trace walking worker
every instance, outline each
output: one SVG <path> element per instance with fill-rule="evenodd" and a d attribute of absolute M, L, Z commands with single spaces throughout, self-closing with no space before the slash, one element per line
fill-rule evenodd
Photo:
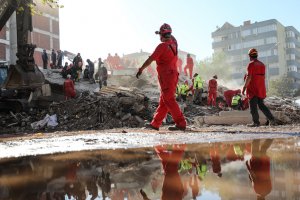
<path fill-rule="evenodd" d="M 213 79 L 209 80 L 208 87 L 208 98 L 207 102 L 208 106 L 212 105 L 212 106 L 216 107 L 216 103 L 217 91 L 217 78 L 218 78 L 216 74 L 215 76 L 214 74 Z"/>
<path fill-rule="evenodd" d="M 163 24 L 160 28 L 160 30 L 154 33 L 159 34 L 161 42 L 156 48 L 152 54 L 143 64 L 139 69 L 136 75 L 137 79 L 141 75 L 144 69 L 150 65 L 152 61 L 156 61 L 157 67 L 158 78 L 161 90 L 160 98 L 158 107 L 151 123 L 150 124 L 146 123 L 145 126 L 152 129 L 158 130 L 162 123 L 168 112 L 172 115 L 175 125 L 167 128 L 172 131 L 179 130 L 186 130 L 186 121 L 180 108 L 175 99 L 175 94 L 178 81 L 178 73 L 176 65 L 177 59 L 178 48 L 176 39 L 172 35 L 172 30 L 169 24 Z"/>
<path fill-rule="evenodd" d="M 188 69 L 189 73 L 189 78 L 192 79 L 192 78 L 194 63 L 193 58 L 189 55 L 191 54 L 187 54 L 186 62 L 186 66 L 184 68 L 184 72 L 186 76 L 188 76 L 187 71 Z"/>
<path fill-rule="evenodd" d="M 257 59 L 258 55 L 257 49 L 251 48 L 248 52 L 249 57 L 250 61 L 247 68 L 247 73 L 245 83 L 243 88 L 242 93 L 244 96 L 245 92 L 245 90 L 250 101 L 250 110 L 252 117 L 253 123 L 248 125 L 250 127 L 256 127 L 260 126 L 259 117 L 257 106 L 258 106 L 261 111 L 262 111 L 269 121 L 269 125 L 276 125 L 275 119 L 270 110 L 266 107 L 264 103 L 264 99 L 266 98 L 265 75 L 265 66 L 262 62 Z"/>

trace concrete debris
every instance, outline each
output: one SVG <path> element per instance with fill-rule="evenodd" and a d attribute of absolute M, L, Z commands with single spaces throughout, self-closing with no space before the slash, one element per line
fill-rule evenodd
<path fill-rule="evenodd" d="M 47 107 L 31 109 L 28 113 L 0 113 L 0 134 L 23 133 L 31 133 L 36 132 L 37 128 L 40 132 L 81 130 L 100 130 L 125 127 L 131 128 L 138 127 L 142 127 L 145 121 L 151 121 L 154 112 L 158 105 L 159 97 L 159 89 L 156 85 L 147 84 L 143 81 L 136 81 L 136 77 L 116 78 L 126 82 L 129 87 L 122 87 L 114 86 L 104 87 L 99 92 L 98 84 L 90 84 L 84 81 L 74 83 L 79 97 L 65 101 L 57 95 L 63 97 L 61 89 L 64 81 L 58 71 L 45 70 L 44 72 L 46 79 L 56 93 L 51 102 Z M 226 125 L 231 125 L 251 123 L 251 115 L 249 110 L 243 111 L 234 111 L 229 108 L 206 107 L 206 98 L 204 94 L 203 102 L 201 106 L 193 104 L 191 99 L 184 103 L 179 103 L 190 126 Z M 270 108 L 276 118 L 287 124 L 300 124 L 300 112 L 299 105 L 295 103 L 296 99 L 290 98 L 286 98 L 270 97 L 265 100 L 266 105 Z M 44 119 L 48 115 L 56 115 L 58 124 L 55 126 L 35 126 L 32 128 L 31 124 Z M 223 101 L 222 92 L 228 88 L 220 87 L 218 93 L 218 99 Z M 261 125 L 266 122 L 265 117 L 260 113 Z M 164 123 L 172 123 L 170 116 Z M 139 89 L 133 86 L 138 86 Z"/>
<path fill-rule="evenodd" d="M 48 113 L 51 115 L 56 114 L 58 123 L 57 127 L 39 126 L 40 131 L 60 131 L 83 130 L 99 130 L 126 127 L 138 127 L 142 126 L 144 120 L 150 120 L 154 111 L 155 107 L 152 107 L 147 97 L 138 93 L 118 89 L 113 92 L 108 93 L 110 94 L 97 93 L 92 95 L 87 92 L 83 93 L 77 98 L 59 102 L 53 102 L 48 109 L 40 110 L 34 109 L 27 113 L 17 114 L 10 113 L 12 115 L 0 114 L 1 121 L 0 126 L 4 128 L 0 129 L 0 134 L 17 133 L 29 133 L 37 131 L 31 127 L 31 123 L 39 121 L 45 117 Z"/>

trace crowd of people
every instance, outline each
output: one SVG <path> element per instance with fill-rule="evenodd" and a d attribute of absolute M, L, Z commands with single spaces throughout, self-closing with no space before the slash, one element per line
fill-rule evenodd
<path fill-rule="evenodd" d="M 53 48 L 49 57 L 45 49 L 43 49 L 42 56 L 41 55 L 43 63 L 43 68 L 46 69 L 48 68 L 48 63 L 51 69 L 61 69 L 63 66 L 63 52 L 60 50 L 55 51 Z"/>

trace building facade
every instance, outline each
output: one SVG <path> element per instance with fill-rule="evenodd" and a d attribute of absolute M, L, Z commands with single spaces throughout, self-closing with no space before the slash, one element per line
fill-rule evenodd
<path fill-rule="evenodd" d="M 247 53 L 250 48 L 254 48 L 258 49 L 259 59 L 266 64 L 266 82 L 268 83 L 270 80 L 279 78 L 286 75 L 293 80 L 295 88 L 300 86 L 300 33 L 294 27 L 290 26 L 286 27 L 275 19 L 252 23 L 250 21 L 246 21 L 240 26 L 234 26 L 227 22 L 221 27 L 212 33 L 213 42 L 212 47 L 215 53 L 220 52 L 225 52 L 228 63 L 232 66 L 233 70 L 232 78 L 242 85 L 244 76 L 246 72 L 246 68 L 249 61 Z"/>
<path fill-rule="evenodd" d="M 36 14 L 32 16 L 33 31 L 30 35 L 28 42 L 36 45 L 37 47 L 34 54 L 35 61 L 38 66 L 42 66 L 41 54 L 44 48 L 49 55 L 49 61 L 52 48 L 56 51 L 60 49 L 59 24 L 59 8 L 51 8 L 47 5 L 42 4 L 41 1 L 35 1 L 38 10 L 42 14 Z M 0 60 L 8 61 L 9 64 L 15 64 L 16 62 L 17 41 L 16 30 L 16 17 L 15 12 L 3 28 L 0 33 Z"/>

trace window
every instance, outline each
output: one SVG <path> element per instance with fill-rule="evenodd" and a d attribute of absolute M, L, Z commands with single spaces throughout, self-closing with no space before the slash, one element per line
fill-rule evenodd
<path fill-rule="evenodd" d="M 295 43 L 287 43 L 287 48 L 295 48 L 295 46 L 296 48 Z"/>
<path fill-rule="evenodd" d="M 295 72 L 297 72 L 297 66 L 293 65 L 289 65 L 291 66 L 288 66 L 288 71 Z"/>
<path fill-rule="evenodd" d="M 290 60 L 295 60 L 296 58 L 295 54 L 290 54 L 289 56 Z"/>
<path fill-rule="evenodd" d="M 295 37 L 295 33 L 292 31 L 287 31 L 286 34 L 287 37 Z"/>
<path fill-rule="evenodd" d="M 222 41 L 222 37 L 214 37 L 214 42 L 218 42 Z"/>
<path fill-rule="evenodd" d="M 264 26 L 263 27 L 259 27 L 257 28 L 257 32 L 260 33 L 268 32 L 276 30 L 277 26 L 274 24 L 270 25 Z"/>
<path fill-rule="evenodd" d="M 277 42 L 277 37 L 270 37 L 266 39 L 266 44 L 278 43 Z"/>
<path fill-rule="evenodd" d="M 227 40 L 228 40 L 228 36 L 223 36 L 222 39 L 222 41 Z"/>
<path fill-rule="evenodd" d="M 264 45 L 264 39 L 258 39 L 260 40 L 255 40 L 247 42 L 244 43 L 244 48 L 248 48 L 253 47 Z"/>
<path fill-rule="evenodd" d="M 248 30 L 244 30 L 241 32 L 241 36 L 244 37 L 251 35 L 251 31 L 249 28 Z"/>
<path fill-rule="evenodd" d="M 257 36 L 258 30 L 259 29 L 255 28 L 253 29 L 252 30 L 253 34 L 256 34 Z"/>

